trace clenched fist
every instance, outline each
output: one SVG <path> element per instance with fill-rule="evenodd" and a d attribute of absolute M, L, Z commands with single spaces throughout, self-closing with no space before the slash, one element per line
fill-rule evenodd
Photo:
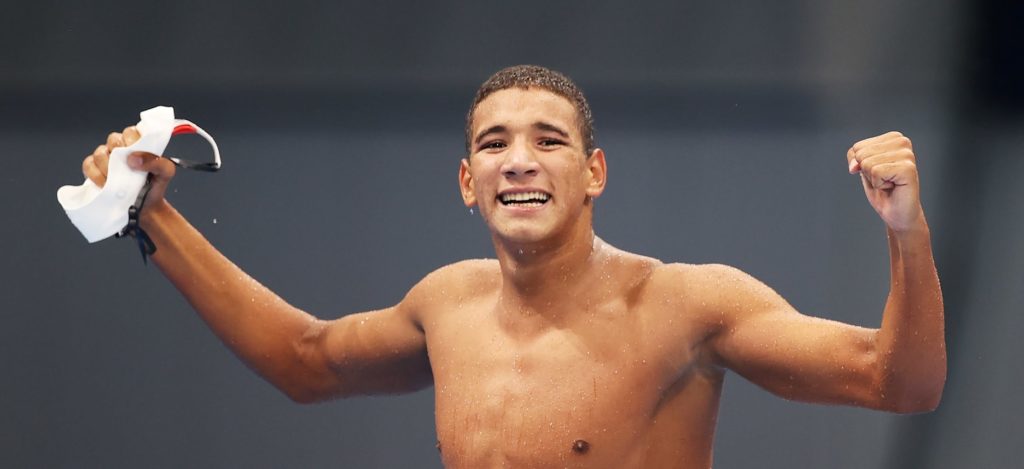
<path fill-rule="evenodd" d="M 97 147 L 94 152 L 86 157 L 83 162 L 82 168 L 84 175 L 99 187 L 103 187 L 106 181 L 110 153 L 113 149 L 130 145 L 139 139 L 140 135 L 135 127 L 127 127 L 121 133 L 113 132 L 108 135 L 106 143 Z M 169 160 L 147 153 L 132 153 L 127 160 L 128 166 L 136 170 L 146 171 L 152 174 L 151 187 L 143 208 L 148 207 L 163 200 L 169 182 L 175 174 L 175 165 Z"/>
<path fill-rule="evenodd" d="M 872 206 L 889 228 L 897 232 L 906 232 L 925 225 L 924 216 L 920 200 L 918 174 L 915 157 L 910 139 L 896 131 L 856 142 L 847 153 L 850 174 L 860 174 L 866 196 Z"/>

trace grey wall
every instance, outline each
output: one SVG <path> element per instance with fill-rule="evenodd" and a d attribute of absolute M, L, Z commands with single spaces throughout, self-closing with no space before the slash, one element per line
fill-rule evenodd
<path fill-rule="evenodd" d="M 293 405 L 234 359 L 155 269 L 143 267 L 128 240 L 86 245 L 55 202 L 56 187 L 81 181 L 80 160 L 110 132 L 135 122 L 138 111 L 156 104 L 171 105 L 218 137 L 226 168 L 216 175 L 180 172 L 169 199 L 225 254 L 292 303 L 325 318 L 393 304 L 425 273 L 459 259 L 492 256 L 486 230 L 459 202 L 455 172 L 462 153 L 462 118 L 476 85 L 499 67 L 516 63 L 539 63 L 567 72 L 588 91 L 597 121 L 597 139 L 609 156 L 610 186 L 598 204 L 596 230 L 610 244 L 670 261 L 729 263 L 761 278 L 806 313 L 876 327 L 888 287 L 884 228 L 845 169 L 845 151 L 855 140 L 896 128 L 912 136 L 920 161 L 923 193 L 947 300 L 950 335 L 950 380 L 941 410 L 927 416 L 903 417 L 863 410 L 792 403 L 776 398 L 733 375 L 727 381 L 716 442 L 716 467 L 1004 467 L 1023 456 L 1012 435 L 1022 406 L 1012 397 L 1024 382 L 1016 364 L 1023 256 L 1016 239 L 1023 232 L 1018 157 L 1023 149 L 1018 113 L 993 110 L 975 87 L 984 28 L 966 2 L 737 2 L 573 3 L 426 2 L 371 6 L 366 2 L 242 3 L 14 3 L 0 25 L 0 143 L 6 164 L 0 175 L 0 239 L 6 247 L 0 257 L 0 466 L 15 467 L 437 467 L 431 390 L 400 397 L 361 398 L 310 406 Z"/>

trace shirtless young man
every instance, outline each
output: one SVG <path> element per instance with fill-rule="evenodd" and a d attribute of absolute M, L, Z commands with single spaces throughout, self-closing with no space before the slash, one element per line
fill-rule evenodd
<path fill-rule="evenodd" d="M 896 131 L 860 141 L 847 152 L 850 173 L 860 173 L 867 199 L 886 223 L 891 255 L 891 288 L 880 329 L 868 329 L 802 315 L 771 289 L 736 269 L 721 265 L 672 264 L 615 249 L 595 236 L 592 228 L 593 202 L 604 191 L 607 175 L 604 151 L 593 148 L 590 111 L 581 93 L 566 77 L 542 68 L 526 66 L 502 70 L 483 84 L 467 118 L 467 149 L 458 174 L 464 204 L 479 209 L 490 230 L 497 260 L 463 261 L 428 274 L 397 306 L 323 321 L 293 307 L 246 275 L 210 245 L 163 197 L 176 168 L 166 159 L 140 154 L 131 164 L 154 174 L 154 182 L 140 221 L 158 248 L 152 259 L 216 333 L 248 365 L 298 403 L 369 394 L 409 392 L 433 385 L 436 391 L 436 430 L 445 467 L 710 468 L 713 438 L 724 374 L 728 368 L 785 399 L 852 405 L 897 412 L 924 412 L 937 407 L 945 379 L 943 304 L 919 196 L 918 177 L 910 141 Z M 99 185 L 104 182 L 109 149 L 135 141 L 138 132 L 113 133 L 84 163 L 84 173 Z"/>

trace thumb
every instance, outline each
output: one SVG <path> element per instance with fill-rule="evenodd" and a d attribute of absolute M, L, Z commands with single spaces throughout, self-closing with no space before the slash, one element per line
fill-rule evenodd
<path fill-rule="evenodd" d="M 127 158 L 127 163 L 129 167 L 136 170 L 145 171 L 152 175 L 150 191 L 146 197 L 145 207 L 164 199 L 167 187 L 170 181 L 174 177 L 176 170 L 176 166 L 169 160 L 150 153 L 138 152 L 130 154 Z"/>

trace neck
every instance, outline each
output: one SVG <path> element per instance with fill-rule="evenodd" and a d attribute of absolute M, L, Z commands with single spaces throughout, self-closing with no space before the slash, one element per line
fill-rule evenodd
<path fill-rule="evenodd" d="M 564 302 L 565 295 L 574 293 L 584 281 L 593 267 L 595 257 L 603 244 L 589 224 L 574 231 L 565 239 L 540 243 L 515 243 L 494 238 L 495 249 L 501 268 L 503 280 L 501 303 L 510 311 L 518 310 L 527 313 L 544 313 L 551 309 L 544 306 Z"/>

